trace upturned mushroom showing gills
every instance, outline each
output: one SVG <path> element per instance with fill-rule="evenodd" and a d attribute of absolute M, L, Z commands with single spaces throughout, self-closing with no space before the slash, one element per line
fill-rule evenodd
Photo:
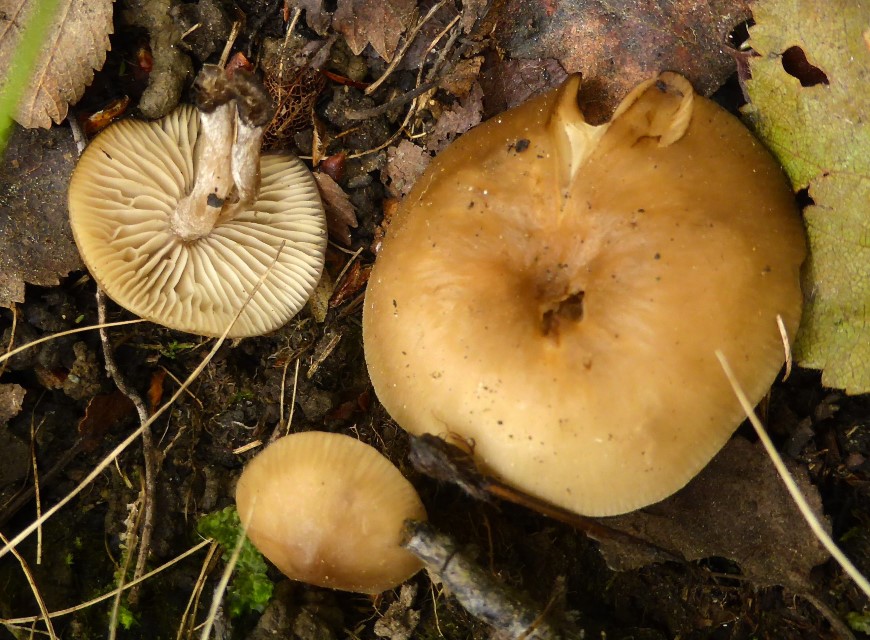
<path fill-rule="evenodd" d="M 298 158 L 288 155 L 259 155 L 264 128 L 271 117 L 272 103 L 255 77 L 238 69 L 230 79 L 220 67 L 206 66 L 197 79 L 197 109 L 184 105 L 158 122 L 123 120 L 100 133 L 84 151 L 72 176 L 69 191 L 70 221 L 80 254 L 94 278 L 114 301 L 141 317 L 175 329 L 208 336 L 222 335 L 241 309 L 229 337 L 259 335 L 281 327 L 304 306 L 322 274 L 327 235 L 323 209 L 313 176 Z"/>
<path fill-rule="evenodd" d="M 426 520 L 426 512 L 415 489 L 389 461 L 372 447 L 346 435 L 313 431 L 289 435 L 275 441 L 246 466 L 237 484 L 236 499 L 238 513 L 252 543 L 289 578 L 320 586 L 374 595 L 396 586 L 409 578 L 423 566 L 418 559 L 399 545 L 405 520 Z"/>
<path fill-rule="evenodd" d="M 745 416 L 713 353 L 718 349 L 727 357 L 751 400 L 760 401 L 785 360 L 777 314 L 793 338 L 801 312 L 799 270 L 805 255 L 805 236 L 790 187 L 777 164 L 735 117 L 694 92 L 683 76 L 666 73 L 637 87 L 621 104 L 609 123 L 587 125 L 575 101 L 580 79 L 572 77 L 561 87 L 476 127 L 434 159 L 394 217 L 368 283 L 363 322 L 366 359 L 377 396 L 397 423 L 412 433 L 454 434 L 468 441 L 481 468 L 523 491 L 580 514 L 603 516 L 630 511 L 663 499 L 687 484 L 723 445 Z"/>

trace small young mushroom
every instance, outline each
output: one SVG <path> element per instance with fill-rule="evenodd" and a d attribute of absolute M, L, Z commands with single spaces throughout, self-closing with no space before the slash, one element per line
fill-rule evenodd
<path fill-rule="evenodd" d="M 285 436 L 271 444 L 245 467 L 236 487 L 236 500 L 239 516 L 252 543 L 288 577 L 315 585 L 348 591 L 375 594 L 394 587 L 408 579 L 422 567 L 420 561 L 400 546 L 405 520 L 426 520 L 426 512 L 415 489 L 389 461 L 372 447 L 346 435 L 312 431 Z"/>
<path fill-rule="evenodd" d="M 598 127 L 586 124 L 575 100 L 579 79 L 478 126 L 436 157 L 395 215 L 369 280 L 363 322 L 366 358 L 376 394 L 397 423 L 412 433 L 454 434 L 470 442 L 481 468 L 523 491 L 583 515 L 616 515 L 659 501 L 684 486 L 725 443 L 744 416 L 713 352 L 722 349 L 752 400 L 762 399 L 785 359 L 777 314 L 793 338 L 802 311 L 798 272 L 805 255 L 805 237 L 791 191 L 778 165 L 736 118 L 694 92 L 683 76 L 666 73 L 637 87 L 621 104 L 611 121 Z"/>
<path fill-rule="evenodd" d="M 326 223 L 317 187 L 310 172 L 298 158 L 288 155 L 259 155 L 263 131 L 273 111 L 267 95 L 254 77 L 238 69 L 230 79 L 220 67 L 206 66 L 196 80 L 198 111 L 184 105 L 158 122 L 126 120 L 113 125 L 97 136 L 84 151 L 71 178 L 69 190 L 70 221 L 82 258 L 99 285 L 120 305 L 146 319 L 175 329 L 210 336 L 220 336 L 244 307 L 228 336 L 239 337 L 263 334 L 282 326 L 303 307 L 321 276 L 326 246 Z M 247 298 L 266 272 L 270 271 L 246 307 Z"/>

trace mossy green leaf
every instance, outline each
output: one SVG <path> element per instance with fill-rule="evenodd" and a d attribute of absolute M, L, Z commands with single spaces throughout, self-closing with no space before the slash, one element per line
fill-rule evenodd
<path fill-rule="evenodd" d="M 801 365 L 823 370 L 823 383 L 853 393 L 870 392 L 870 3 L 865 0 L 757 0 L 753 10 L 756 25 L 751 28 L 749 44 L 757 56 L 750 58 L 751 78 L 746 84 L 750 102 L 745 113 L 751 125 L 783 164 L 796 190 L 807 188 L 813 203 L 804 210 L 811 253 L 803 273 L 806 300 L 803 321 L 793 350 Z"/>

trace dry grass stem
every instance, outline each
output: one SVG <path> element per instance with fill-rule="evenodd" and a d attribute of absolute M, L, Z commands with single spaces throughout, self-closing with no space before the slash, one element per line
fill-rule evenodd
<path fill-rule="evenodd" d="M 221 578 L 215 589 L 212 602 L 204 625 L 200 637 L 201 640 L 208 640 L 217 617 L 227 586 L 239 557 L 241 550 L 246 539 L 246 535 L 247 527 L 244 527 L 242 532 L 239 536 L 233 551 L 222 574 Z"/>
<path fill-rule="evenodd" d="M 777 314 L 776 318 L 783 344 L 785 356 L 785 371 L 782 380 L 784 381 L 788 379 L 791 373 L 793 361 L 792 351 L 787 331 L 781 315 Z"/>
<path fill-rule="evenodd" d="M 737 398 L 791 496 L 804 518 L 819 541 L 869 599 L 870 597 L 870 583 L 844 554 L 834 542 L 812 510 L 784 463 L 755 412 L 753 407 L 742 388 L 724 354 L 720 350 L 716 350 L 715 354 Z"/>
<path fill-rule="evenodd" d="M 69 608 L 48 613 L 48 618 L 56 618 L 77 612 L 114 597 L 119 592 L 126 590 L 151 578 L 210 544 L 211 540 L 205 540 L 167 562 L 144 575 L 140 578 L 90 600 Z M 16 625 L 32 623 L 42 620 L 44 616 L 30 616 L 8 619 L 0 619 L 0 624 L 9 625 Z"/>
<path fill-rule="evenodd" d="M 263 444 L 261 440 L 257 439 L 246 444 L 236 448 L 231 451 L 235 455 L 239 455 L 251 450 L 259 447 Z"/>
<path fill-rule="evenodd" d="M 199 601 L 204 587 L 211 563 L 216 554 L 219 550 L 220 546 L 218 542 L 210 539 L 203 542 L 210 544 L 209 550 L 201 566 L 200 572 L 197 579 L 180 622 L 178 631 L 176 636 L 176 640 L 181 640 L 185 636 L 190 637 L 193 632 L 193 625 L 199 605 Z"/>
<path fill-rule="evenodd" d="M 164 371 L 167 375 L 169 377 L 178 385 L 182 384 L 181 380 L 176 376 L 168 369 L 160 364 L 160 369 Z M 193 392 L 186 388 L 186 393 L 199 405 L 200 409 L 204 409 L 204 406 L 202 402 Z"/>
<path fill-rule="evenodd" d="M 33 620 L 33 622 L 44 621 L 49 637 L 53 640 L 58 640 L 52 624 L 50 615 L 32 574 L 26 561 L 17 550 L 13 550 L 13 554 L 18 561 L 26 578 L 38 605 L 41 615 Z M 0 542 L 8 543 L 7 538 L 0 532 Z"/>
<path fill-rule="evenodd" d="M 45 419 L 44 417 L 37 428 L 34 424 L 35 414 L 35 406 L 34 413 L 31 414 L 30 429 L 30 445 L 31 465 L 33 473 L 33 483 L 35 503 L 37 516 L 41 514 L 42 508 L 40 488 L 40 478 L 36 454 L 36 433 L 42 425 Z M 36 564 L 41 566 L 43 534 L 41 526 L 37 531 Z"/>
<path fill-rule="evenodd" d="M 116 327 L 145 322 L 147 320 L 141 319 L 128 320 L 80 327 L 49 335 L 27 343 L 10 351 L 8 351 L 0 357 L 0 364 L 5 362 L 19 353 L 43 343 L 67 336 L 96 329 Z"/>

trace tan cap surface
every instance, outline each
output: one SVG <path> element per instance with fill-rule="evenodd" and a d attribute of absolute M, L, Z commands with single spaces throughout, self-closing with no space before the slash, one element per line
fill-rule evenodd
<path fill-rule="evenodd" d="M 261 157 L 261 190 L 253 205 L 230 222 L 219 223 L 207 236 L 186 243 L 170 230 L 170 217 L 180 199 L 191 191 L 198 161 L 199 118 L 195 108 L 184 106 L 157 122 L 125 120 L 111 126 L 93 140 L 82 155 L 70 182 L 69 203 L 71 224 L 81 255 L 93 276 L 115 302 L 146 319 L 179 330 L 210 336 L 221 335 L 276 257 L 277 262 L 230 332 L 229 337 L 259 335 L 281 327 L 301 309 L 321 276 L 326 242 L 326 226 L 318 191 L 310 172 L 298 158 L 286 155 L 269 155 Z"/>
<path fill-rule="evenodd" d="M 395 215 L 369 281 L 363 320 L 366 357 L 377 396 L 397 422 L 410 433 L 453 433 L 473 441 L 475 457 L 484 468 L 522 490 L 581 514 L 606 515 L 626 512 L 657 501 L 678 490 L 706 464 L 744 418 L 713 351 L 722 349 L 753 402 L 764 396 L 785 358 L 776 318 L 779 313 L 792 337 L 800 317 L 799 269 L 805 255 L 804 234 L 791 191 L 779 167 L 741 123 L 712 102 L 696 95 L 683 77 L 665 74 L 639 87 L 623 104 L 612 122 L 596 128 L 585 124 L 576 104 L 577 80 L 474 128 L 436 158 Z"/>
<path fill-rule="evenodd" d="M 283 437 L 270 445 L 247 465 L 237 485 L 236 500 L 240 518 L 255 546 L 288 577 L 315 585 L 356 592 L 375 594 L 394 587 L 408 579 L 421 568 L 420 561 L 400 546 L 401 532 L 405 519 L 426 520 L 426 513 L 415 489 L 390 462 L 375 449 L 353 438 L 340 434 L 311 431 Z"/>

